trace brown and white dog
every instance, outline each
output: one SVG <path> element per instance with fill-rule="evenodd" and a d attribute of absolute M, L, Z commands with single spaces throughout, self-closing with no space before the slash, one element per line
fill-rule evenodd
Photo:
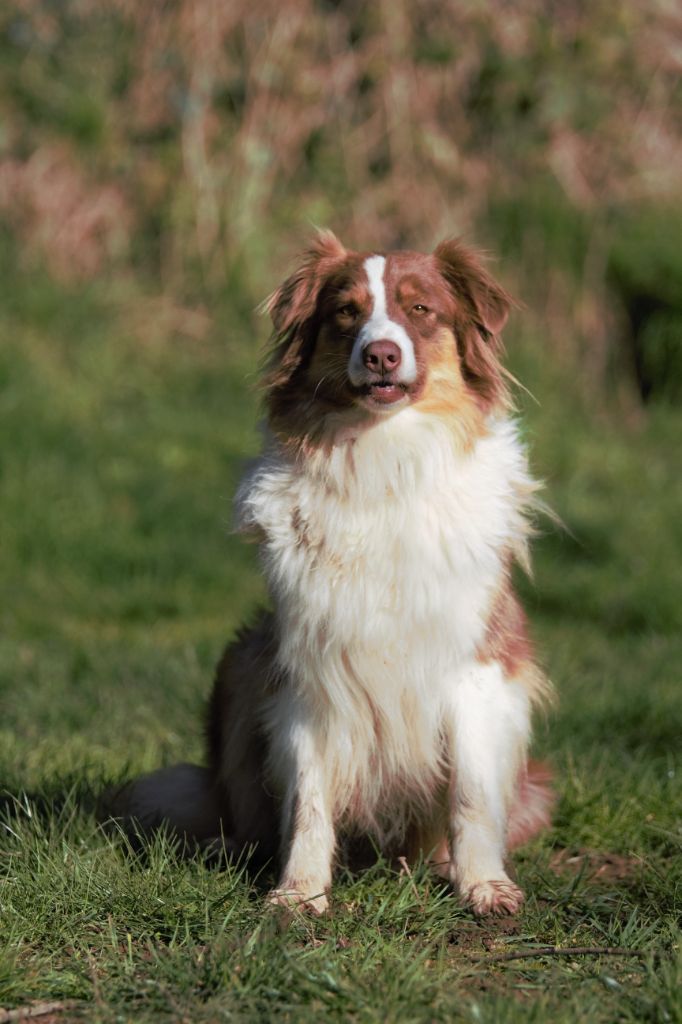
<path fill-rule="evenodd" d="M 338 835 L 366 831 L 387 849 L 432 859 L 476 913 L 516 912 L 524 896 L 504 870 L 505 853 L 548 823 L 551 795 L 543 770 L 526 766 L 532 707 L 547 694 L 547 682 L 534 664 L 524 616 L 509 579 L 513 560 L 527 564 L 528 514 L 535 488 L 509 409 L 499 339 L 511 302 L 472 253 L 456 241 L 443 242 L 430 256 L 406 251 L 386 255 L 348 252 L 331 233 L 321 233 L 267 305 L 274 323 L 274 340 L 265 379 L 268 432 L 264 452 L 244 478 L 236 500 L 239 530 L 258 541 L 273 607 L 229 646 L 219 666 L 208 717 L 209 767 L 177 766 L 137 780 L 125 793 L 125 812 L 147 828 L 162 820 L 203 842 L 220 835 L 235 852 L 255 843 L 261 857 L 281 856 L 281 877 L 271 901 L 320 913 L 327 908 Z"/>

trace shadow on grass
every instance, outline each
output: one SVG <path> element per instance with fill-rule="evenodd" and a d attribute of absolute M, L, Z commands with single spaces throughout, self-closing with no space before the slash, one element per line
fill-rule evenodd
<path fill-rule="evenodd" d="M 260 853 L 256 845 L 238 848 L 225 836 L 198 841 L 193 836 L 177 833 L 167 821 L 160 820 L 142 825 L 133 818 L 120 819 L 110 813 L 112 796 L 126 786 L 125 779 L 118 784 L 95 784 L 83 778 L 68 778 L 31 790 L 24 789 L 14 780 L 0 783 L 0 829 L 19 840 L 29 831 L 46 838 L 76 840 L 81 832 L 97 832 L 124 857 L 145 866 L 155 857 L 159 843 L 176 862 L 197 860 L 210 869 L 221 871 L 229 868 L 242 874 L 257 896 L 275 886 L 279 867 L 276 857 L 270 852 Z M 397 867 L 397 858 L 385 859 L 370 837 L 355 835 L 344 837 L 340 844 L 338 866 L 354 878 L 383 863 L 391 867 Z"/>
<path fill-rule="evenodd" d="M 84 778 L 70 777 L 32 790 L 25 790 L 12 779 L 8 784 L 0 781 L 0 833 L 4 831 L 21 843 L 29 833 L 46 841 L 54 840 L 75 843 L 86 834 L 99 834 L 104 841 L 124 858 L 144 869 L 154 862 L 160 852 L 177 863 L 195 861 L 212 870 L 219 872 L 229 869 L 243 877 L 256 899 L 276 885 L 279 871 L 278 857 L 270 852 L 262 854 L 255 845 L 238 849 L 225 835 L 198 842 L 192 835 L 180 834 L 166 821 L 160 820 L 142 825 L 133 818 L 121 819 L 110 814 L 112 796 L 126 786 L 126 779 L 117 784 L 96 784 Z M 358 834 L 340 836 L 337 854 L 337 869 L 350 881 L 375 871 L 404 872 L 403 848 L 382 852 L 370 836 Z"/>
<path fill-rule="evenodd" d="M 47 836 L 66 838 L 70 836 L 77 837 L 81 830 L 95 829 L 125 855 L 146 863 L 157 840 L 161 841 L 178 861 L 199 858 L 207 865 L 219 869 L 229 865 L 246 868 L 254 881 L 268 863 L 255 855 L 255 850 L 235 851 L 226 840 L 214 839 L 209 843 L 198 843 L 188 836 L 177 834 L 166 822 L 160 821 L 151 828 L 142 828 L 134 819 L 120 820 L 109 813 L 112 793 L 120 790 L 125 783 L 117 785 L 96 785 L 85 779 L 69 779 L 48 784 L 44 788 L 25 790 L 14 781 L 8 784 L 0 783 L 0 827 L 15 836 L 28 828 Z"/>

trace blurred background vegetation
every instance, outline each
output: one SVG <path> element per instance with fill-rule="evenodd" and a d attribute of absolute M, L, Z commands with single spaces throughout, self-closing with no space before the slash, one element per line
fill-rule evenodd
<path fill-rule="evenodd" d="M 659 958 L 675 947 L 682 887 L 680 833 L 682 438 L 682 9 L 678 0 L 489 0 L 5 0 L 0 6 L 0 817 L 11 808 L 9 832 L 0 825 L 0 1006 L 48 996 L 88 1001 L 87 1020 L 178 1020 L 217 1020 L 219 1013 L 203 1006 L 204 950 L 211 948 L 219 1002 L 268 1020 L 277 998 L 298 1007 L 334 990 L 339 1019 L 350 1019 L 344 992 L 368 993 L 366 1020 L 509 1020 L 682 1021 L 680 973 Z M 435 927 L 418 896 L 414 921 L 391 916 L 392 898 L 372 903 L 372 882 L 348 884 L 348 913 L 340 896 L 328 943 L 305 951 L 306 984 L 291 981 L 297 938 L 277 939 L 259 953 L 260 904 L 227 900 L 225 876 L 157 861 L 147 874 L 126 863 L 79 808 L 105 785 L 166 762 L 203 758 L 202 711 L 220 647 L 264 594 L 253 551 L 229 535 L 230 501 L 244 458 L 258 449 L 256 369 L 269 324 L 255 309 L 282 278 L 315 225 L 333 228 L 352 248 L 428 247 L 455 234 L 491 252 L 493 272 L 522 303 L 505 332 L 511 368 L 525 386 L 516 395 L 534 466 L 566 528 L 544 521 L 535 548 L 535 582 L 520 580 L 542 661 L 561 692 L 559 706 L 538 729 L 536 751 L 554 764 L 559 800 L 552 829 L 516 861 L 530 898 L 522 935 L 542 943 L 631 945 L 652 951 L 644 975 L 612 964 L 605 982 L 572 960 L 544 991 L 537 1015 L 516 999 L 469 1006 L 466 984 L 453 986 L 450 908 Z M 557 853 L 624 858 L 630 873 L 608 890 L 584 874 L 559 883 L 553 865 Z M 446 960 L 412 960 L 444 943 Z"/>
<path fill-rule="evenodd" d="M 523 4 L 442 0 L 193 0 L 9 0 L 0 13 L 0 209 L 5 259 L 33 272 L 40 267 L 65 290 L 91 283 L 111 302 L 124 302 L 129 329 L 143 341 L 173 334 L 202 341 L 222 308 L 248 328 L 255 307 L 272 288 L 313 225 L 333 227 L 350 247 L 429 247 L 445 235 L 461 234 L 501 256 L 501 276 L 529 307 L 525 327 L 541 335 L 546 352 L 579 387 L 636 408 L 638 400 L 679 398 L 682 385 L 682 132 L 682 11 L 676 1 L 526 0 Z"/>
<path fill-rule="evenodd" d="M 662 643 L 666 661 L 679 623 L 682 481 L 678 472 L 682 375 L 682 9 L 675 1 L 529 0 L 517 5 L 446 0 L 153 0 L 12 0 L 0 7 L 0 493 L 3 527 L 0 582 L 0 673 L 10 686 L 3 708 L 7 742 L 38 729 L 43 715 L 68 731 L 80 722 L 94 735 L 82 688 L 127 724 L 126 703 L 93 688 L 108 672 L 137 690 L 147 677 L 152 709 L 161 674 L 177 699 L 192 691 L 195 723 L 220 643 L 262 594 L 252 555 L 229 537 L 229 503 L 244 456 L 257 450 L 256 366 L 269 326 L 255 308 L 281 279 L 314 225 L 331 227 L 353 248 L 429 247 L 455 233 L 491 252 L 494 272 L 524 304 L 506 330 L 511 367 L 531 393 L 517 394 L 535 466 L 568 530 L 548 533 L 538 548 L 537 589 L 525 588 L 559 683 L 585 675 L 575 641 L 587 626 L 625 645 Z M 45 705 L 45 686 L 60 694 L 55 706 Z M 607 659 L 600 675 L 619 676 Z"/>
<path fill-rule="evenodd" d="M 2 709 L 7 750 L 22 736 L 69 735 L 61 751 L 68 767 L 80 764 L 75 729 L 87 729 L 84 750 L 92 752 L 94 709 L 106 707 L 99 738 L 110 748 L 120 731 L 137 727 L 148 742 L 146 762 L 188 753 L 182 738 L 191 720 L 197 748 L 201 705 L 220 644 L 262 593 L 251 552 L 228 538 L 230 498 L 244 457 L 257 449 L 256 365 L 269 328 L 255 308 L 278 283 L 315 225 L 333 228 L 350 247 L 428 247 L 454 233 L 492 252 L 494 272 L 524 305 L 506 331 L 511 367 L 530 391 L 518 395 L 536 469 L 568 530 L 547 532 L 538 549 L 537 589 L 524 585 L 551 671 L 562 685 L 584 686 L 590 672 L 615 684 L 627 662 L 633 685 L 620 696 L 630 707 L 644 665 L 670 664 L 679 620 L 682 481 L 678 472 L 682 375 L 682 10 L 674 0 L 490 3 L 431 0 L 172 0 L 13 0 L 0 8 L 0 493 L 3 527 L 0 582 L 0 676 L 8 685 Z M 148 693 L 149 712 L 131 728 L 121 686 Z M 648 694 L 654 736 L 674 695 L 667 681 L 658 697 Z M 160 676 L 171 701 L 160 718 L 183 728 L 161 728 L 156 706 Z M 647 732 L 638 696 L 637 729 Z"/>

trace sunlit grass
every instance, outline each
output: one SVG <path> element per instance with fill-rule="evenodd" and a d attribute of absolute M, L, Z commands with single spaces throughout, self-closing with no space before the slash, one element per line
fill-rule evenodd
<path fill-rule="evenodd" d="M 146 347 L 127 332 L 125 309 L 90 296 L 62 294 L 42 311 L 33 291 L 22 308 L 19 279 L 11 308 L 0 321 L 0 492 L 2 531 L 0 555 L 0 785 L 4 791 L 0 848 L 0 1006 L 17 1006 L 37 999 L 68 1002 L 65 1019 L 198 1022 L 237 1019 L 400 1021 L 681 1021 L 678 917 L 681 891 L 679 668 L 682 660 L 679 626 L 680 477 L 675 474 L 682 417 L 674 409 L 655 409 L 634 429 L 577 401 L 570 387 L 546 370 L 541 345 L 510 349 L 518 370 L 542 404 L 525 403 L 524 420 L 538 472 L 566 529 L 542 522 L 532 582 L 521 582 L 541 654 L 560 692 L 559 706 L 537 727 L 536 750 L 554 763 L 559 800 L 553 829 L 517 855 L 515 867 L 529 900 L 516 921 L 477 923 L 425 870 L 406 877 L 382 862 L 359 878 L 340 874 L 328 920 L 294 922 L 285 932 L 262 905 L 260 880 L 250 880 L 238 869 L 218 870 L 199 860 L 182 862 L 162 836 L 141 857 L 97 826 L 92 809 L 102 786 L 161 763 L 201 757 L 202 706 L 221 645 L 263 596 L 253 553 L 230 536 L 230 499 L 244 458 L 257 449 L 252 381 L 257 349 L 245 328 L 219 324 L 206 342 Z M 638 954 L 492 960 L 494 954 L 550 945 L 626 948 Z"/>

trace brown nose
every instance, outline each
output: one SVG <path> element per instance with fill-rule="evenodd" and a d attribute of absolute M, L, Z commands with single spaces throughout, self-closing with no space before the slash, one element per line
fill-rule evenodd
<path fill-rule="evenodd" d="M 389 340 L 381 340 L 372 342 L 365 347 L 362 354 L 363 364 L 370 370 L 377 373 L 385 374 L 397 369 L 401 362 L 401 351 L 397 344 Z"/>

